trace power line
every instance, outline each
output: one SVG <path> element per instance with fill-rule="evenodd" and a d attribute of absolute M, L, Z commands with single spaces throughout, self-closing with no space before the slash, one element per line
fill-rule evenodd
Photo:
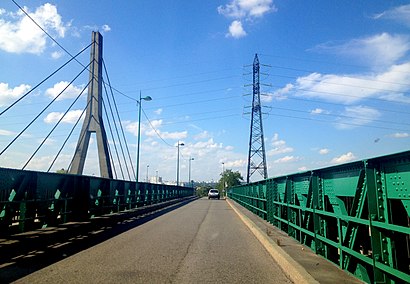
<path fill-rule="evenodd" d="M 175 147 L 174 146 L 165 141 L 161 136 L 157 130 L 152 124 L 144 110 L 142 108 L 142 111 L 148 122 L 150 126 L 161 140 L 167 145 L 171 147 Z"/>
<path fill-rule="evenodd" d="M 351 87 L 359 89 L 367 89 L 371 90 L 387 92 L 391 92 L 400 94 L 404 93 L 401 91 L 391 90 L 362 86 L 356 85 L 352 85 L 339 83 L 322 81 L 319 80 L 307 79 L 304 78 L 303 80 L 311 82 L 316 82 L 329 85 L 343 86 L 347 87 Z M 297 77 L 291 76 L 273 74 L 272 76 L 286 78 L 294 79 L 298 79 Z M 372 99 L 381 101 L 394 102 L 396 102 L 395 101 L 384 99 L 376 98 L 372 98 Z M 351 95 L 343 94 L 343 96 L 365 99 L 365 98 L 357 96 Z M 317 92 L 313 90 L 311 90 L 313 91 L 304 89 L 306 91 Z"/>
<path fill-rule="evenodd" d="M 368 69 L 368 66 L 358 65 L 350 64 L 346 64 L 334 63 L 327 61 L 317 60 L 302 58 L 293 57 L 277 55 L 261 54 L 260 55 L 264 56 L 277 58 L 294 60 L 298 61 L 311 62 L 325 64 L 336 66 L 342 66 L 359 68 L 364 69 Z M 410 73 L 410 72 L 400 71 L 394 71 L 397 73 L 406 73 L 404 74 Z"/>
<path fill-rule="evenodd" d="M 324 120 L 320 120 L 312 118 L 300 117 L 288 115 L 276 114 L 271 114 L 269 115 L 275 116 L 289 118 L 304 120 L 314 121 L 328 123 L 337 124 L 341 124 L 345 125 L 362 127 L 373 128 L 386 130 L 405 131 L 410 132 L 410 129 L 401 129 L 386 127 L 369 125 L 359 124 L 343 122 L 337 122 Z"/>

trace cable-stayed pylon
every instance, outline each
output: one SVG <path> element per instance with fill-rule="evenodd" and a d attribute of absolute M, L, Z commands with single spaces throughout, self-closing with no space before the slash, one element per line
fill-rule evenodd
<path fill-rule="evenodd" d="M 249 183 L 252 175 L 257 171 L 265 180 L 268 176 L 267 173 L 266 152 L 265 154 L 264 138 L 262 122 L 262 116 L 260 96 L 260 68 L 259 59 L 256 53 L 253 64 L 253 97 L 252 101 L 251 124 L 250 128 L 249 151 L 248 157 L 247 176 L 247 183 Z"/>
<path fill-rule="evenodd" d="M 69 170 L 69 173 L 82 175 L 85 162 L 91 134 L 92 133 L 96 133 L 99 160 L 100 172 L 101 177 L 113 179 L 111 163 L 109 154 L 108 143 L 102 117 L 102 81 L 102 62 L 103 40 L 102 35 L 98 32 L 92 32 L 92 45 L 90 55 L 90 59 L 91 63 L 90 68 L 90 79 L 91 83 L 88 89 L 88 99 L 89 103 L 87 107 L 86 114 L 75 152 L 72 164 Z"/>

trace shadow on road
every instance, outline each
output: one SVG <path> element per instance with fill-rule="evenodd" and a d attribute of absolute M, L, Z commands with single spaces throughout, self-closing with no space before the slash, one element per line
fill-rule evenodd
<path fill-rule="evenodd" d="M 25 276 L 63 259 L 111 238 L 185 205 L 192 201 L 196 200 L 196 198 L 189 198 L 178 202 L 174 201 L 162 206 L 152 206 L 151 210 L 142 208 L 131 211 L 94 218 L 87 222 L 75 222 L 63 224 L 57 227 L 38 230 L 6 237 L 0 239 L 0 283 L 6 283 L 14 281 Z"/>

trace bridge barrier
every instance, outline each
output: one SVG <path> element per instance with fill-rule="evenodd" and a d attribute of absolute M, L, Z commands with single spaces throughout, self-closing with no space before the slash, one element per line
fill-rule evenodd
<path fill-rule="evenodd" d="M 410 283 L 410 151 L 399 153 L 331 167 L 288 175 L 230 188 L 227 193 L 229 197 L 272 224 L 328 260 L 367 283 Z"/>
<path fill-rule="evenodd" d="M 94 217 L 116 212 L 120 212 L 149 205 L 194 195 L 194 188 L 159 184 L 143 183 L 86 176 L 18 170 L 16 169 L 0 168 L 0 235 L 7 235 L 20 232 L 24 232 L 73 221 L 85 221 Z"/>

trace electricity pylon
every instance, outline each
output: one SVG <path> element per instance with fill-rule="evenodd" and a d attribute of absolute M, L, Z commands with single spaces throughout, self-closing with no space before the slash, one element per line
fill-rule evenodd
<path fill-rule="evenodd" d="M 260 67 L 258 57 L 256 53 L 253 64 L 253 97 L 252 101 L 251 124 L 250 128 L 249 151 L 248 159 L 247 176 L 247 183 L 249 183 L 252 175 L 257 171 L 265 180 L 268 176 L 267 173 L 266 152 L 265 154 L 264 138 L 262 120 L 262 116 L 260 96 Z"/>

